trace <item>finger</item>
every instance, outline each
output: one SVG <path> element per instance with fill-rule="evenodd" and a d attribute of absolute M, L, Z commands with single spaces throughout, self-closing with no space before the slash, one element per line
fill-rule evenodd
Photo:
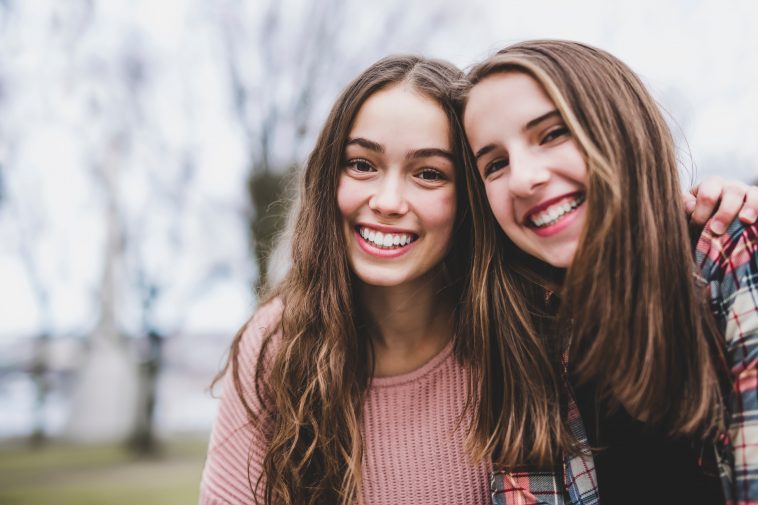
<path fill-rule="evenodd" d="M 690 193 L 697 197 L 701 188 L 708 194 L 715 194 L 720 196 L 723 189 L 727 184 L 729 182 L 721 176 L 711 175 L 702 180 L 701 182 L 690 188 Z"/>
<path fill-rule="evenodd" d="M 687 192 L 683 193 L 682 196 L 683 201 L 687 215 L 691 215 L 695 208 L 697 200 L 695 196 L 697 189 L 697 187 L 692 188 L 693 193 Z"/>
<path fill-rule="evenodd" d="M 742 208 L 747 190 L 747 186 L 736 184 L 730 184 L 724 188 L 719 206 L 711 221 L 710 228 L 713 233 L 717 235 L 723 234 L 726 230 L 729 224 L 736 219 L 738 214 Z"/>
<path fill-rule="evenodd" d="M 744 205 L 739 214 L 739 217 L 741 221 L 747 224 L 754 224 L 758 218 L 758 187 L 754 186 L 749 186 L 747 192 Z"/>
<path fill-rule="evenodd" d="M 691 218 L 692 222 L 699 225 L 704 225 L 714 212 L 721 197 L 722 190 L 724 189 L 724 185 L 720 178 L 710 177 L 704 181 L 697 187 L 696 202 L 695 208 L 692 213 Z"/>

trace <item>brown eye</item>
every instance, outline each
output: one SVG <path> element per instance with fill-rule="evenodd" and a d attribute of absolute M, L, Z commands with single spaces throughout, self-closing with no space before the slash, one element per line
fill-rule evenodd
<path fill-rule="evenodd" d="M 493 173 L 498 171 L 508 166 L 510 160 L 504 158 L 494 160 L 485 166 L 483 173 L 484 177 L 486 177 Z"/>
<path fill-rule="evenodd" d="M 542 139 L 541 144 L 547 143 L 560 137 L 565 136 L 570 134 L 570 132 L 566 126 L 559 126 L 549 131 Z"/>
<path fill-rule="evenodd" d="M 348 160 L 345 164 L 346 168 L 348 168 L 357 172 L 366 173 L 375 171 L 375 169 L 367 160 L 361 159 L 354 159 Z"/>
<path fill-rule="evenodd" d="M 446 178 L 444 174 L 438 170 L 431 168 L 423 168 L 418 174 L 418 178 L 427 181 L 436 181 L 445 180 Z"/>

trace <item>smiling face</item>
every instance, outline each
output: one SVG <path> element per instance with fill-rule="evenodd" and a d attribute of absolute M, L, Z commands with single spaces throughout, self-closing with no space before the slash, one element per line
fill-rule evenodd
<path fill-rule="evenodd" d="M 584 227 L 586 210 L 587 168 L 584 157 L 554 104 L 537 81 L 527 74 L 513 71 L 496 73 L 484 78 L 471 89 L 465 110 L 464 123 L 466 133 L 476 158 L 477 168 L 484 182 L 488 200 L 494 215 L 504 232 L 519 248 L 553 266 L 564 268 L 571 264 Z"/>
<path fill-rule="evenodd" d="M 347 140 L 337 194 L 337 203 L 342 216 L 350 266 L 360 280 L 373 286 L 399 286 L 419 279 L 431 271 L 442 261 L 450 247 L 456 212 L 455 170 L 447 115 L 436 102 L 403 85 L 395 85 L 377 92 L 367 99 L 358 112 Z"/>

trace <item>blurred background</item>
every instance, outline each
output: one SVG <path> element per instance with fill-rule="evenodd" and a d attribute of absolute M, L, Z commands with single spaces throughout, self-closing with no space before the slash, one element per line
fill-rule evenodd
<path fill-rule="evenodd" d="M 641 75 L 671 119 L 686 185 L 714 174 L 758 184 L 758 3 L 748 0 L 725 2 L 689 0 L 617 2 L 544 0 L 540 2 L 391 0 L 373 3 L 343 0 L 0 0 L 0 504 L 195 503 L 204 452 L 217 405 L 207 386 L 221 366 L 232 336 L 256 307 L 255 290 L 266 278 L 267 251 L 287 209 L 284 199 L 337 93 L 352 77 L 380 57 L 395 52 L 421 52 L 466 67 L 508 43 L 535 37 L 568 38 L 595 44 L 619 56 Z"/>

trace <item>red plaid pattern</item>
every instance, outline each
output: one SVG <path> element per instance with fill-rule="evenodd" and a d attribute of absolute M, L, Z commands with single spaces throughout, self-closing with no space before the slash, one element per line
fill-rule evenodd
<path fill-rule="evenodd" d="M 728 435 L 717 450 L 721 465 L 721 474 L 728 505 L 758 505 L 758 259 L 758 224 L 747 227 L 735 221 L 723 237 L 714 237 L 708 230 L 708 226 L 697 244 L 696 257 L 703 281 L 710 289 L 712 308 L 725 338 L 728 361 L 733 375 L 734 385 L 728 404 L 730 415 L 730 427 Z"/>

